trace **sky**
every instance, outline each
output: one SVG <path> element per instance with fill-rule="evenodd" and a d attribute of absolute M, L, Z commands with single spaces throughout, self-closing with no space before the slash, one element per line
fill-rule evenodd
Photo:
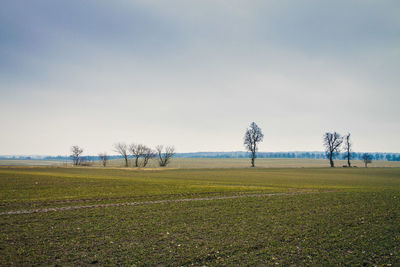
<path fill-rule="evenodd" d="M 263 129 L 264 139 L 258 151 L 323 151 L 322 136 L 324 132 L 336 131 L 342 134 L 351 133 L 355 151 L 384 152 L 400 152 L 399 136 L 400 132 L 400 1 L 362 0 L 313 1 L 309 0 L 232 1 L 184 0 L 155 1 L 101 0 L 4 0 L 0 12 L 0 155 L 67 155 L 72 145 L 84 147 L 85 154 L 96 154 L 103 151 L 113 154 L 113 144 L 117 142 L 172 145 L 180 152 L 217 151 L 244 151 L 243 138 L 246 129 L 253 120 Z"/>

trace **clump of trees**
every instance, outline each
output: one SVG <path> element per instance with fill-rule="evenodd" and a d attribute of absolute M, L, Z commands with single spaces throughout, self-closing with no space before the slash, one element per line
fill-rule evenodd
<path fill-rule="evenodd" d="M 135 167 L 144 167 L 148 164 L 149 160 L 156 157 L 156 154 L 154 150 L 142 144 L 131 144 L 129 147 L 132 156 L 135 160 Z"/>
<path fill-rule="evenodd" d="M 128 146 L 126 143 L 116 143 L 114 146 L 115 151 L 120 154 L 123 158 L 125 162 L 125 167 L 129 167 L 129 158 L 134 158 L 134 167 L 146 167 L 151 159 L 158 157 L 158 163 L 160 167 L 164 167 L 168 165 L 175 154 L 175 149 L 173 146 L 169 146 L 165 147 L 162 145 L 157 146 L 155 150 L 145 145 L 141 144 L 136 144 L 134 143 Z"/>
<path fill-rule="evenodd" d="M 133 163 L 135 167 L 146 167 L 151 159 L 157 158 L 160 167 L 164 167 L 168 165 L 171 161 L 175 153 L 175 148 L 172 146 L 166 146 L 160 145 L 153 149 L 145 145 L 141 144 L 134 144 L 128 145 L 125 143 L 120 142 L 113 145 L 115 153 L 116 152 L 123 158 L 125 167 L 129 167 L 129 160 L 130 158 L 134 159 Z M 70 156 L 72 160 L 74 166 L 89 166 L 93 164 L 89 157 L 86 158 L 81 156 L 83 152 L 82 148 L 78 146 L 72 146 Z M 98 154 L 98 158 L 103 166 L 106 167 L 110 158 L 110 156 L 105 152 Z M 116 156 L 112 156 L 113 158 Z"/>
<path fill-rule="evenodd" d="M 346 134 L 345 136 L 341 136 L 338 132 L 329 133 L 331 132 L 326 132 L 323 137 L 323 141 L 324 143 L 326 156 L 329 160 L 331 167 L 334 167 L 334 160 L 341 151 L 341 145 L 343 144 L 344 157 L 343 158 L 347 160 L 347 164 L 342 167 L 351 167 L 351 161 L 355 154 L 352 150 L 352 143 L 350 139 L 351 135 L 350 133 Z M 372 157 L 369 153 L 365 153 L 361 155 L 361 159 L 364 163 L 366 168 L 372 161 Z"/>
<path fill-rule="evenodd" d="M 246 148 L 251 154 L 251 167 L 255 167 L 256 152 L 258 151 L 258 143 L 262 142 L 264 136 L 260 127 L 254 122 L 252 122 L 249 128 L 247 128 L 245 133 L 244 140 L 244 144 Z"/>

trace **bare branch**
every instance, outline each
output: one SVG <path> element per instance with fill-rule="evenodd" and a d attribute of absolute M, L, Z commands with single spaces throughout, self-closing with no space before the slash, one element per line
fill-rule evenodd
<path fill-rule="evenodd" d="M 323 142 L 324 144 L 327 157 L 329 159 L 331 168 L 332 167 L 334 167 L 334 164 L 333 160 L 340 151 L 340 146 L 343 142 L 343 138 L 339 133 L 335 132 L 332 133 L 326 132 L 323 137 Z"/>
<path fill-rule="evenodd" d="M 156 157 L 156 153 L 150 148 L 149 147 L 145 147 L 143 155 L 144 160 L 143 161 L 143 167 L 146 167 L 150 159 L 154 158 Z"/>
<path fill-rule="evenodd" d="M 78 146 L 72 146 L 71 149 L 71 153 L 70 157 L 72 158 L 73 164 L 73 165 L 77 166 L 80 165 L 81 161 L 81 154 L 83 153 L 83 149 Z"/>
<path fill-rule="evenodd" d="M 125 167 L 128 167 L 128 148 L 126 144 L 124 143 L 117 143 L 115 144 L 114 145 L 114 151 L 118 153 L 124 158 L 125 162 Z"/>
<path fill-rule="evenodd" d="M 164 167 L 168 165 L 171 159 L 174 155 L 175 154 L 175 150 L 174 147 L 170 146 L 169 146 L 165 148 L 165 152 L 163 152 L 164 146 L 162 145 L 158 145 L 156 148 L 159 160 L 159 165 L 160 167 Z"/>
<path fill-rule="evenodd" d="M 140 166 L 139 159 L 141 157 L 143 157 L 145 152 L 146 146 L 141 144 L 132 144 L 129 146 L 129 150 L 134 158 L 135 158 L 135 166 L 138 167 Z"/>

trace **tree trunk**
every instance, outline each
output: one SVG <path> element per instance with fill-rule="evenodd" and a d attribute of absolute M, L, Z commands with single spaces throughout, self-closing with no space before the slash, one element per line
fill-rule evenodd
<path fill-rule="evenodd" d="M 255 154 L 256 153 L 252 152 L 252 157 L 251 162 L 252 166 L 250 167 L 255 167 Z"/>
<path fill-rule="evenodd" d="M 332 158 L 332 154 L 331 152 L 329 158 L 330 162 L 330 166 L 333 167 L 334 167 L 333 156 Z"/>
<path fill-rule="evenodd" d="M 347 161 L 348 167 L 351 167 L 350 156 L 350 151 L 348 147 L 347 152 Z"/>

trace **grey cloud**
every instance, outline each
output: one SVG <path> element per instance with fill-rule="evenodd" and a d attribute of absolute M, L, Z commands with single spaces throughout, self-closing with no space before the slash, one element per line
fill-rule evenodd
<path fill-rule="evenodd" d="M 398 15 L 400 6 L 396 1 L 306 1 L 36 1 L 6 1 L 0 12 L 0 112 L 6 115 L 3 124 L 6 130 L 0 134 L 1 153 L 64 153 L 72 143 L 82 143 L 95 153 L 106 149 L 118 140 L 176 144 L 179 151 L 218 150 L 242 150 L 242 132 L 250 121 L 256 120 L 266 131 L 266 141 L 260 150 L 321 150 L 320 135 L 326 130 L 352 131 L 358 139 L 357 150 L 400 150 L 391 133 L 400 130 L 396 115 L 400 112 L 397 104 L 400 61 L 399 39 L 400 19 Z M 36 140 L 43 135 L 33 132 L 27 139 L 26 133 L 37 124 L 49 135 L 52 143 L 43 149 Z M 387 136 L 383 142 L 367 142 L 379 135 Z M 81 129 L 78 135 L 71 131 L 71 125 Z"/>

